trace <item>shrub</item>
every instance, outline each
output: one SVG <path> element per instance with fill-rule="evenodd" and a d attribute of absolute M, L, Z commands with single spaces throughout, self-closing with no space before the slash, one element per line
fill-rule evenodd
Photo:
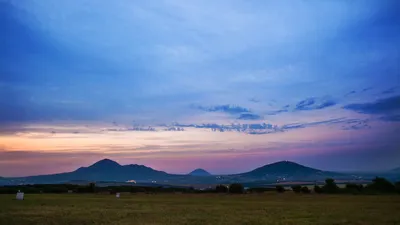
<path fill-rule="evenodd" d="M 96 191 L 96 187 L 95 182 L 94 184 L 93 182 L 89 184 L 89 189 L 91 193 L 95 193 Z"/>
<path fill-rule="evenodd" d="M 367 189 L 371 191 L 373 191 L 381 193 L 392 193 L 396 191 L 396 188 L 394 184 L 384 178 L 378 177 L 376 177 L 372 182 L 371 184 L 367 185 Z"/>
<path fill-rule="evenodd" d="M 324 192 L 323 191 L 323 190 L 320 186 L 316 185 L 314 187 L 314 192 L 319 194 Z"/>
<path fill-rule="evenodd" d="M 299 185 L 294 185 L 296 186 L 292 186 L 291 189 L 294 191 L 292 192 L 299 193 L 302 191 L 302 187 Z"/>
<path fill-rule="evenodd" d="M 146 191 L 146 189 L 141 187 L 136 187 L 132 186 L 130 192 L 133 193 L 145 193 Z"/>
<path fill-rule="evenodd" d="M 285 188 L 282 186 L 281 185 L 277 185 L 276 187 L 276 191 L 279 193 L 281 193 L 285 192 Z"/>
<path fill-rule="evenodd" d="M 333 179 L 330 178 L 325 180 L 325 184 L 322 188 L 324 193 L 337 193 L 339 190 L 339 188 L 335 182 L 334 179 Z"/>
<path fill-rule="evenodd" d="M 244 188 L 242 184 L 236 183 L 234 183 L 229 186 L 229 191 L 230 193 L 241 194 L 244 192 Z"/>
<path fill-rule="evenodd" d="M 262 193 L 270 191 L 276 191 L 276 189 L 275 188 L 261 187 L 257 187 L 253 188 L 249 188 L 251 189 L 247 190 L 251 193 Z"/>
<path fill-rule="evenodd" d="M 228 188 L 227 186 L 223 185 L 217 185 L 216 188 L 216 192 L 219 193 L 227 193 L 229 189 Z"/>
<path fill-rule="evenodd" d="M 60 193 L 67 193 L 68 191 L 69 190 L 65 187 L 51 187 L 53 188 L 48 188 L 43 191 L 46 193 L 55 193 L 59 194 Z"/>
<path fill-rule="evenodd" d="M 398 182 L 396 182 L 395 185 L 396 192 L 400 194 L 400 181 Z"/>
<path fill-rule="evenodd" d="M 311 192 L 308 187 L 304 186 L 305 187 L 301 187 L 301 192 L 307 194 Z"/>
<path fill-rule="evenodd" d="M 345 191 L 349 193 L 357 194 L 363 191 L 364 188 L 362 184 L 356 184 L 348 183 L 347 185 L 346 183 Z"/>

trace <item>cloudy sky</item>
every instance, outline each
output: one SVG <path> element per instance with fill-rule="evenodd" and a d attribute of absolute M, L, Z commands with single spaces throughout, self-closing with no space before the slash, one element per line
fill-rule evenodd
<path fill-rule="evenodd" d="M 57 1 L 53 0 L 0 0 L 0 176 L 18 176 L 71 171 L 81 166 L 87 166 L 103 158 L 110 158 L 122 164 L 142 164 L 172 173 L 186 173 L 199 167 L 216 174 L 243 172 L 279 160 L 291 160 L 310 166 L 328 170 L 384 170 L 400 166 L 400 5 L 397 0 L 369 1 L 345 1 L 293 0 L 287 1 L 243 0 L 161 0 L 139 1 L 126 0 L 112 1 L 86 0 Z"/>

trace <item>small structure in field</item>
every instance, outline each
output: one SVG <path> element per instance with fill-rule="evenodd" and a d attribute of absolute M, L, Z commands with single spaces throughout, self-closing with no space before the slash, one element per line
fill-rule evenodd
<path fill-rule="evenodd" d="M 24 194 L 22 191 L 21 193 L 19 189 L 16 195 L 16 199 L 19 200 L 24 200 Z"/>

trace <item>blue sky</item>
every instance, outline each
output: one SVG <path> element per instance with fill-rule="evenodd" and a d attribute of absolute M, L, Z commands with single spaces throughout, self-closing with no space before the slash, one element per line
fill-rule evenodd
<path fill-rule="evenodd" d="M 66 171 L 108 156 L 122 163 L 140 163 L 170 172 L 185 173 L 193 167 L 205 167 L 215 173 L 238 172 L 278 160 L 288 159 L 329 170 L 380 170 L 400 166 L 400 143 L 396 137 L 399 130 L 400 102 L 400 17 L 398 1 L 210 1 L 102 1 L 0 0 L 0 140 L 0 175 L 22 175 Z"/>

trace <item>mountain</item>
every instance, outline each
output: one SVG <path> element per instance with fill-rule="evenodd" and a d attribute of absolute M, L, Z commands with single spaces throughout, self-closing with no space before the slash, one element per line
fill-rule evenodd
<path fill-rule="evenodd" d="M 400 173 L 400 167 L 393 169 L 389 172 L 396 173 Z"/>
<path fill-rule="evenodd" d="M 278 181 L 306 181 L 325 180 L 326 178 L 345 179 L 351 178 L 351 175 L 347 175 L 338 173 L 324 171 L 304 166 L 293 162 L 285 161 L 278 162 L 266 165 L 248 172 L 239 174 L 214 176 L 203 169 L 197 169 L 186 175 L 179 175 L 169 174 L 165 172 L 156 170 L 146 166 L 134 164 L 126 165 L 121 165 L 114 161 L 109 159 L 103 159 L 87 167 L 81 167 L 75 171 L 57 174 L 33 176 L 16 178 L 8 178 L 4 181 L 11 182 L 15 184 L 26 183 L 58 183 L 74 181 L 87 182 L 91 181 L 122 182 L 130 180 L 134 180 L 140 183 L 152 183 L 154 180 L 158 184 L 207 184 L 228 183 L 237 182 L 242 183 L 251 182 L 272 183 Z"/>
<path fill-rule="evenodd" d="M 324 179 L 328 177 L 332 177 L 337 176 L 342 174 L 337 173 L 324 171 L 301 165 L 293 162 L 287 161 L 281 161 L 275 163 L 269 164 L 258 168 L 249 172 L 240 174 L 241 177 L 244 177 L 256 179 L 271 179 L 271 180 L 275 179 L 296 180 L 304 179 L 307 180 L 313 180 L 318 178 L 322 178 Z"/>
<path fill-rule="evenodd" d="M 121 167 L 121 165 L 114 161 L 109 159 L 105 159 L 101 160 L 97 162 L 90 166 L 92 168 L 117 168 Z"/>
<path fill-rule="evenodd" d="M 148 167 L 142 165 L 138 165 L 134 164 L 122 166 L 116 162 L 109 159 L 104 159 L 99 161 L 88 167 L 82 167 L 72 172 L 63 173 L 57 174 L 45 175 L 33 176 L 21 178 L 16 178 L 27 183 L 54 183 L 67 182 L 73 180 L 100 181 L 126 181 L 130 180 L 143 181 L 150 181 L 156 179 L 166 179 L 170 176 L 174 176 L 162 171 L 158 171 Z"/>
<path fill-rule="evenodd" d="M 196 169 L 189 173 L 188 175 L 193 176 L 211 176 L 211 174 L 205 170 L 200 168 L 199 168 L 197 169 Z"/>

